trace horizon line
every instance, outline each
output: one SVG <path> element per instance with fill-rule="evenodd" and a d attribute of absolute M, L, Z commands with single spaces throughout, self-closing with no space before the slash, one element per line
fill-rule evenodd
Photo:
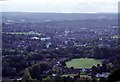
<path fill-rule="evenodd" d="M 117 14 L 119 12 L 56 12 L 48 11 L 44 12 L 38 11 L 0 11 L 2 13 L 8 13 L 6 12 L 12 13 L 16 13 L 14 12 L 18 13 L 16 12 L 23 13 L 62 13 L 65 14 L 63 13 L 69 14 L 73 14 L 75 13 L 78 14 L 76 13 L 81 14 L 94 14 L 105 13 L 103 14 L 107 13 L 105 14 L 110 13 Z"/>

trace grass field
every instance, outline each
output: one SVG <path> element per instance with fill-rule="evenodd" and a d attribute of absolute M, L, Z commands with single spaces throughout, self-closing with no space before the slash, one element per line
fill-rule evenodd
<path fill-rule="evenodd" d="M 99 60 L 94 59 L 90 58 L 80 58 L 78 59 L 73 59 L 70 61 L 66 62 L 67 66 L 68 67 L 81 68 L 90 68 L 94 65 L 97 66 L 95 65 L 100 64 L 101 66 L 101 61 Z"/>
<path fill-rule="evenodd" d="M 65 75 L 61 75 L 66 77 L 69 76 L 72 78 L 75 78 L 73 77 L 79 74 L 63 74 Z M 79 76 L 84 77 L 91 78 L 91 76 L 85 75 L 81 75 Z"/>

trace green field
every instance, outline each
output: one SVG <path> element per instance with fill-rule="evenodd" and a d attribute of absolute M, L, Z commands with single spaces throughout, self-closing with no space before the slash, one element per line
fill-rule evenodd
<path fill-rule="evenodd" d="M 66 61 L 67 67 L 81 68 L 90 68 L 94 65 L 97 66 L 95 65 L 100 64 L 101 66 L 101 61 L 96 59 L 90 58 L 80 58 L 78 59 L 72 59 L 71 61 L 67 61 L 67 63 Z"/>
<path fill-rule="evenodd" d="M 69 76 L 73 78 L 75 78 L 73 77 L 79 74 L 63 74 L 65 75 L 61 75 L 66 77 Z M 80 77 L 84 77 L 91 78 L 91 76 L 85 75 L 80 75 Z"/>

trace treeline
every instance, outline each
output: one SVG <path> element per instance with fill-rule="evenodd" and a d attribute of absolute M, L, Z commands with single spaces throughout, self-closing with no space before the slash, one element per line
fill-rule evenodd
<path fill-rule="evenodd" d="M 100 59 L 105 59 L 104 61 L 108 63 L 112 63 L 113 65 L 117 65 L 114 67 L 119 67 L 120 63 L 119 65 L 120 55 L 120 49 L 118 48 L 108 48 L 92 47 L 71 47 L 67 48 L 60 48 L 56 50 L 57 49 L 53 49 L 38 51 L 31 51 L 30 49 L 24 50 L 17 49 L 15 50 L 4 50 L 4 48 L 2 53 L 4 57 L 3 58 L 3 62 L 2 60 L 3 65 L 2 69 L 3 67 L 2 74 L 3 72 L 3 77 L 10 76 L 22 76 L 23 74 L 24 69 L 28 67 L 33 65 L 34 64 L 39 61 L 47 61 L 52 60 L 50 61 L 51 63 L 54 58 L 56 59 L 65 58 L 71 59 L 76 58 L 84 58 L 84 57 Z"/>

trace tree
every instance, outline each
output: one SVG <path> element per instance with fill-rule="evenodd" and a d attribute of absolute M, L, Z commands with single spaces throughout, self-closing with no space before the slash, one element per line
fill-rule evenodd
<path fill-rule="evenodd" d="M 62 77 L 58 75 L 53 78 L 53 82 L 62 82 Z"/>
<path fill-rule="evenodd" d="M 56 74 L 59 74 L 60 73 L 60 69 L 59 66 L 55 65 L 54 66 L 54 70 Z"/>
<path fill-rule="evenodd" d="M 33 79 L 36 79 L 41 80 L 41 76 L 43 73 L 45 71 L 49 69 L 49 64 L 45 62 L 39 62 L 39 63 L 32 65 L 32 67 L 30 69 L 30 73 Z"/>
<path fill-rule="evenodd" d="M 120 80 L 120 69 L 118 69 L 114 71 L 108 76 L 108 81 L 106 82 L 119 82 Z"/>
<path fill-rule="evenodd" d="M 26 68 L 24 72 L 23 78 L 23 82 L 27 82 L 25 81 L 30 80 L 32 79 L 28 68 Z"/>

